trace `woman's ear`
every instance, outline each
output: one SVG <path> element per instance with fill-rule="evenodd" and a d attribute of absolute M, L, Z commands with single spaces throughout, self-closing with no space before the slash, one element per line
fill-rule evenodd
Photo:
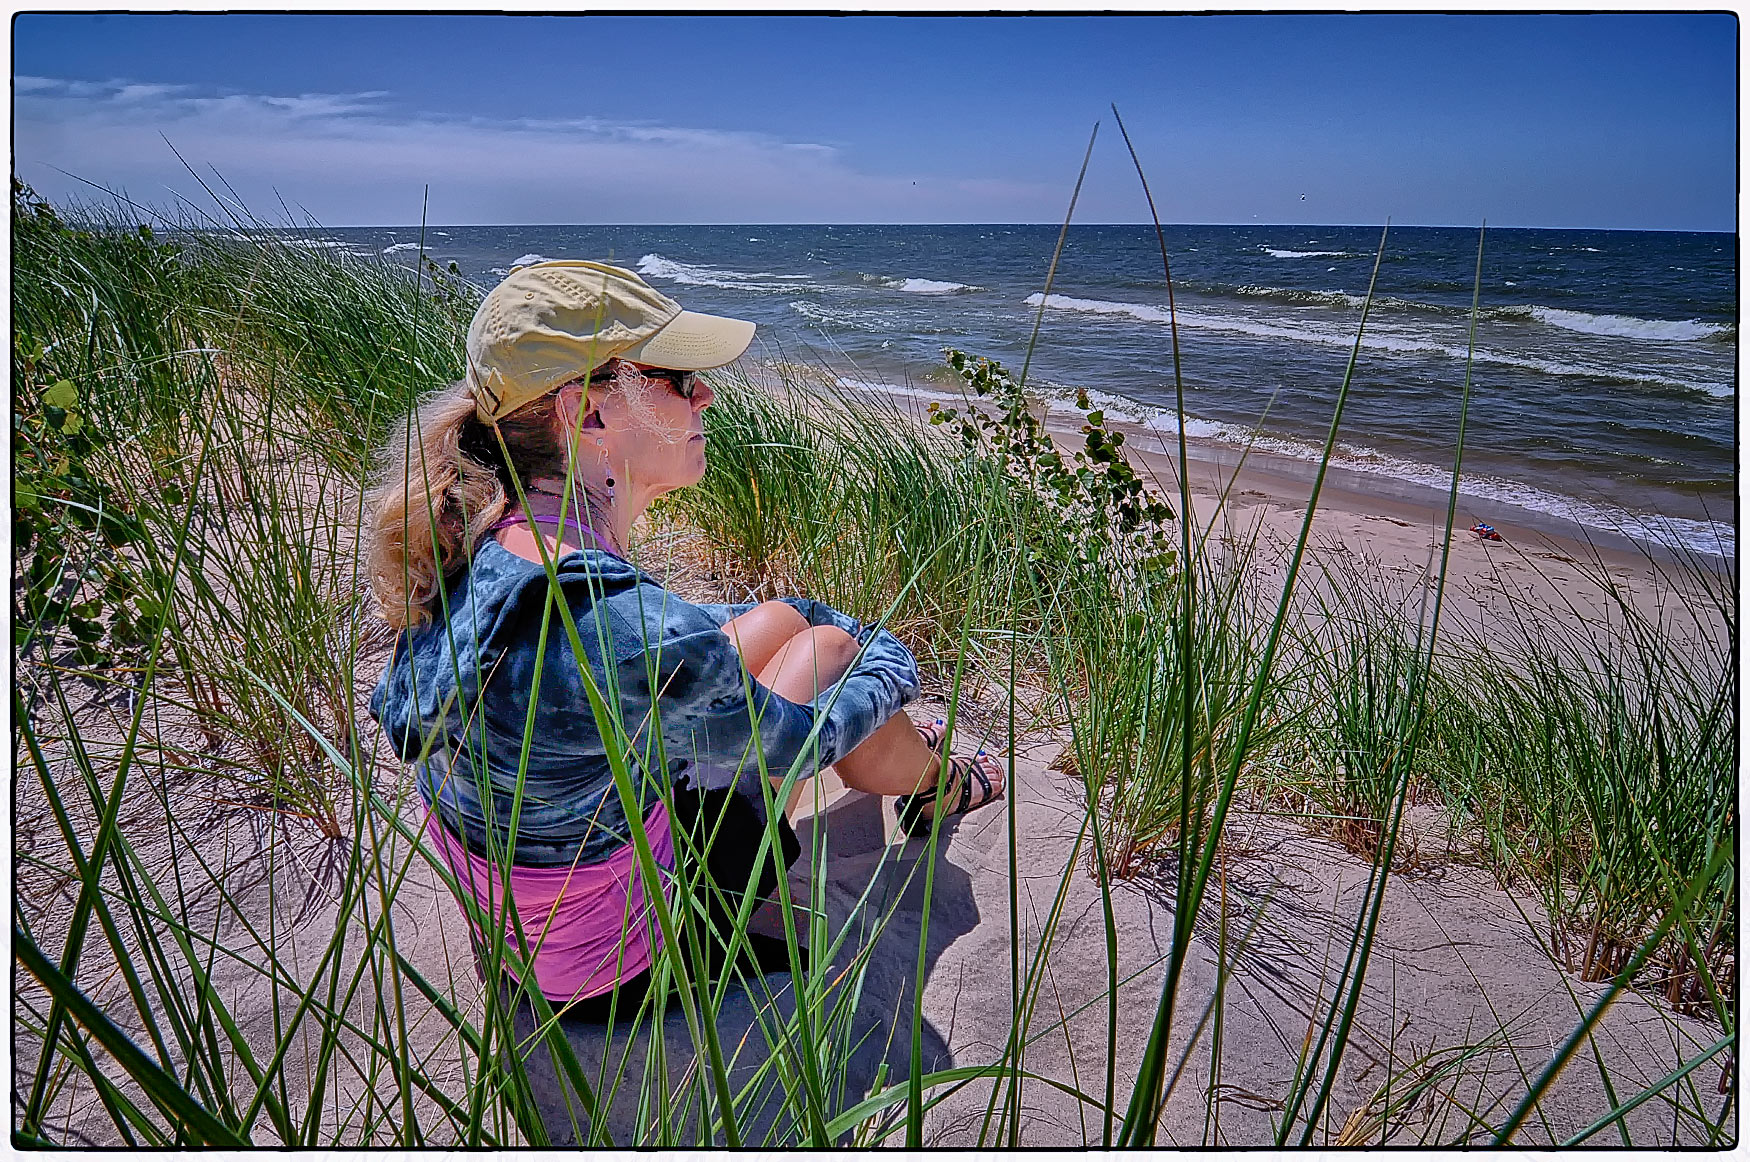
<path fill-rule="evenodd" d="M 583 429 L 599 428 L 603 426 L 599 411 L 599 401 L 591 400 L 588 387 L 580 382 L 573 382 L 560 388 L 556 397 L 556 416 L 562 429 L 568 431 Z"/>

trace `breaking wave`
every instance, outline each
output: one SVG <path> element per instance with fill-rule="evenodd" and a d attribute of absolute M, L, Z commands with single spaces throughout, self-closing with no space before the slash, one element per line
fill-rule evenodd
<path fill-rule="evenodd" d="M 1543 324 L 1571 331 L 1595 335 L 1661 341 L 1688 341 L 1721 337 L 1734 330 L 1730 324 L 1712 324 L 1697 320 L 1657 320 L 1610 314 L 1596 314 L 1532 305 L 1527 307 L 1501 308 L 1502 313 L 1526 315 Z"/>
<path fill-rule="evenodd" d="M 783 291 L 794 293 L 799 289 L 793 282 L 776 281 L 797 277 L 777 275 L 767 272 L 743 272 L 700 264 L 682 263 L 652 252 L 639 258 L 636 270 L 641 274 L 682 285 L 705 286 L 738 291 Z"/>
<path fill-rule="evenodd" d="M 1521 368 L 1554 376 L 1585 377 L 1621 383 L 1635 383 L 1696 392 L 1723 399 L 1735 396 L 1732 385 L 1683 379 L 1664 374 L 1639 371 L 1613 363 L 1570 362 L 1479 348 L 1474 354 L 1476 362 Z M 1356 342 L 1352 331 L 1295 319 L 1276 321 L 1182 310 L 1175 316 L 1180 327 L 1348 348 Z M 1147 304 L 1088 300 L 1053 294 L 1048 298 L 1036 292 L 1025 301 L 1032 306 L 1043 304 L 1056 310 L 1125 317 L 1152 324 L 1168 324 L 1170 315 L 1165 308 Z M 1463 361 L 1469 356 L 1465 348 L 1418 336 L 1371 331 L 1362 336 L 1362 348 L 1404 355 L 1436 355 Z"/>
<path fill-rule="evenodd" d="M 881 285 L 909 293 L 924 295 L 945 295 L 971 293 L 982 289 L 981 287 L 955 282 L 914 278 L 881 278 L 877 280 Z"/>

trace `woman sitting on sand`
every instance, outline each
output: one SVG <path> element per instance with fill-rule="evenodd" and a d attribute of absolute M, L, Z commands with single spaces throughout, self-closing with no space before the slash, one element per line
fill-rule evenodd
<path fill-rule="evenodd" d="M 645 990 L 657 936 L 647 911 L 625 808 L 586 689 L 586 675 L 613 711 L 632 772 L 631 793 L 658 864 L 673 869 L 673 828 L 710 835 L 706 870 L 733 903 L 749 882 L 765 816 L 757 777 L 831 764 L 850 788 L 902 797 L 898 812 L 909 833 L 928 832 L 932 815 L 981 807 L 1001 793 L 1001 767 L 985 754 L 943 761 L 941 727 L 916 727 L 900 708 L 920 692 L 914 659 L 896 639 L 814 601 L 796 598 L 750 605 L 694 605 L 668 592 L 628 562 L 632 525 L 658 495 L 698 482 L 707 466 L 702 416 L 715 394 L 695 373 L 737 359 L 752 341 L 753 324 L 685 311 L 627 270 L 592 262 L 548 262 L 517 269 L 484 298 L 467 335 L 467 379 L 425 401 L 391 451 L 373 499 L 372 582 L 384 617 L 404 631 L 370 704 L 399 755 L 415 764 L 431 837 L 481 905 L 492 907 L 498 866 L 510 852 L 510 887 L 542 993 L 590 1012 L 617 994 L 623 1006 Z M 553 562 L 563 609 L 551 597 L 543 553 Z M 796 856 L 796 839 L 780 820 L 786 863 Z M 756 890 L 770 892 L 778 873 L 768 864 Z M 726 901 L 712 892 L 711 911 L 722 925 Z M 567 612 L 585 658 L 576 658 Z"/>

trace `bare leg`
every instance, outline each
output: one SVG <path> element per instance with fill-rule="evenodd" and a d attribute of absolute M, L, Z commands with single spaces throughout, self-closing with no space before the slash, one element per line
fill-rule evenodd
<path fill-rule="evenodd" d="M 746 669 L 757 677 L 761 676 L 785 645 L 810 629 L 805 618 L 790 605 L 777 601 L 767 601 L 726 622 L 722 629 L 735 645 Z"/>
<path fill-rule="evenodd" d="M 869 793 L 886 796 L 909 794 L 934 786 L 941 771 L 942 757 L 929 748 L 908 716 L 900 712 L 878 727 L 869 737 L 833 765 L 846 786 Z M 783 644 L 757 676 L 762 685 L 793 702 L 809 701 L 847 672 L 857 656 L 858 644 L 850 635 L 833 627 L 811 627 Z M 987 757 L 978 760 L 995 792 L 1000 792 L 1003 780 L 1001 766 Z"/>

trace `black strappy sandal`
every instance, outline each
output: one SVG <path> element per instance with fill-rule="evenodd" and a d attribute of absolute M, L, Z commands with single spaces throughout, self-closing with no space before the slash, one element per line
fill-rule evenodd
<path fill-rule="evenodd" d="M 896 812 L 902 828 L 911 838 L 927 837 L 931 832 L 934 815 L 924 813 L 924 807 L 939 800 L 944 785 L 958 780 L 960 790 L 955 805 L 946 812 L 945 818 L 961 815 L 986 805 L 1001 797 L 1001 792 L 996 791 L 977 760 L 977 756 L 948 758 L 948 770 L 932 789 L 896 797 Z M 975 778 L 981 791 L 981 796 L 975 804 L 971 794 Z"/>

